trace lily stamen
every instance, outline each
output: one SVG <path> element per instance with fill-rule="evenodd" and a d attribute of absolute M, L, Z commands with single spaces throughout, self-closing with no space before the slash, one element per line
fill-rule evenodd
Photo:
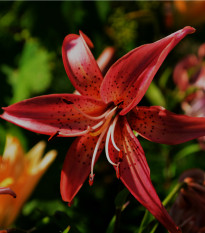
<path fill-rule="evenodd" d="M 114 138 L 114 132 L 117 121 L 119 117 L 118 114 L 113 121 L 113 122 L 111 126 L 111 139 L 112 143 L 116 150 L 120 152 L 120 150 L 116 144 Z"/>
<path fill-rule="evenodd" d="M 110 110 L 103 120 L 96 125 L 90 128 L 93 129 L 97 129 L 97 125 L 100 124 L 100 127 L 102 124 L 102 127 L 101 127 L 97 130 L 93 132 L 90 132 L 91 137 L 92 136 L 96 136 L 102 133 L 104 129 L 107 129 L 110 124 L 110 122 L 115 113 L 116 107 L 114 107 L 114 108 Z"/>
<path fill-rule="evenodd" d="M 105 119 L 108 119 L 111 114 L 113 115 L 113 112 L 119 107 L 117 106 L 116 106 L 108 112 L 105 116 Z"/>
<path fill-rule="evenodd" d="M 89 178 L 89 185 L 92 186 L 93 185 L 94 179 L 95 174 L 91 175 L 90 173 Z"/>
<path fill-rule="evenodd" d="M 95 125 L 94 126 L 90 126 L 90 130 L 91 132 L 95 130 L 101 126 L 105 123 L 105 119 L 102 120 Z"/>
<path fill-rule="evenodd" d="M 120 176 L 120 172 L 119 165 L 120 167 L 120 163 L 119 161 L 116 167 L 116 176 L 119 180 Z"/>
<path fill-rule="evenodd" d="M 95 160 L 97 155 L 98 150 L 104 136 L 107 131 L 107 127 L 100 135 L 96 144 L 93 154 L 91 164 L 91 172 L 89 178 L 89 185 L 91 182 L 91 184 L 93 183 L 94 173 L 93 174 Z"/>
<path fill-rule="evenodd" d="M 113 162 L 110 158 L 108 148 L 110 137 L 111 135 L 112 125 L 111 125 L 108 130 L 106 138 L 105 152 L 107 153 L 105 153 L 107 158 L 108 162 L 114 166 L 117 166 L 117 164 Z"/>
<path fill-rule="evenodd" d="M 119 160 L 121 161 L 123 158 L 123 153 L 120 149 L 119 154 Z"/>
<path fill-rule="evenodd" d="M 111 140 L 114 147 L 119 153 L 119 160 L 121 161 L 123 157 L 122 149 L 121 151 L 118 146 L 116 144 L 114 138 L 114 133 L 116 124 L 119 117 L 118 114 L 113 121 L 112 125 L 110 126 L 112 127 L 111 132 Z"/>
<path fill-rule="evenodd" d="M 81 136 L 85 135 L 85 134 L 90 132 L 90 127 L 88 126 L 86 130 L 78 132 L 73 133 L 71 134 L 72 133 L 66 134 L 67 133 L 58 132 L 58 135 L 65 137 L 72 137 Z"/>
<path fill-rule="evenodd" d="M 110 109 L 110 108 L 101 115 L 97 116 L 92 116 L 86 113 L 77 107 L 74 103 L 63 98 L 62 100 L 66 103 L 70 105 L 72 105 L 72 107 L 84 116 L 89 119 L 94 120 L 99 120 L 103 118 L 110 113 L 113 109 Z"/>
<path fill-rule="evenodd" d="M 55 133 L 51 135 L 48 139 L 48 141 L 52 141 L 54 139 L 59 135 L 59 131 L 56 131 Z"/>

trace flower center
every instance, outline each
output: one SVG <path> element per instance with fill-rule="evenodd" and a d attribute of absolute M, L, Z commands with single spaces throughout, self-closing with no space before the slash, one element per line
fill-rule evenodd
<path fill-rule="evenodd" d="M 91 172 L 89 178 L 89 184 L 91 185 L 93 184 L 94 176 L 95 176 L 93 171 L 96 158 L 99 148 L 105 135 L 106 135 L 105 144 L 105 152 L 108 162 L 116 168 L 116 175 L 118 179 L 120 177 L 119 170 L 120 161 L 122 160 L 123 154 L 122 152 L 116 144 L 114 138 L 114 133 L 117 121 L 118 121 L 119 115 L 117 114 L 117 110 L 122 101 L 116 106 L 109 107 L 104 113 L 98 116 L 92 116 L 86 113 L 77 107 L 74 103 L 63 98 L 62 101 L 63 101 L 67 104 L 72 105 L 73 108 L 88 119 L 95 121 L 99 121 L 94 125 L 90 126 L 87 126 L 87 129 L 83 131 L 71 134 L 69 134 L 70 137 L 74 136 L 81 136 L 86 134 L 90 134 L 92 136 L 99 136 L 93 152 L 91 163 Z M 115 150 L 117 150 L 119 154 L 119 161 L 116 163 L 111 160 L 109 153 L 109 142 L 111 142 Z M 61 133 L 63 132 L 58 131 L 51 135 L 49 139 L 49 141 L 58 136 L 58 135 L 65 136 L 69 136 L 66 134 Z"/>
<path fill-rule="evenodd" d="M 111 165 L 115 166 L 116 170 L 116 175 L 118 179 L 120 177 L 119 170 L 119 166 L 120 162 L 122 159 L 122 152 L 118 147 L 115 142 L 114 137 L 114 133 L 116 124 L 119 117 L 118 113 L 117 115 L 117 110 L 119 106 L 122 102 L 120 102 L 117 106 L 111 107 L 102 114 L 98 116 L 93 116 L 89 115 L 78 108 L 71 102 L 63 99 L 63 101 L 67 103 L 72 105 L 75 109 L 88 119 L 99 121 L 98 123 L 92 126 L 88 126 L 86 130 L 80 133 L 83 134 L 88 133 L 92 136 L 96 136 L 100 135 L 94 149 L 92 157 L 91 166 L 91 172 L 89 178 L 89 184 L 91 185 L 93 184 L 94 176 L 94 166 L 97 154 L 102 141 L 105 135 L 106 135 L 105 146 L 105 151 L 106 157 L 108 161 Z M 110 140 L 114 148 L 118 151 L 119 155 L 119 162 L 116 163 L 112 161 L 109 154 L 109 150 L 108 148 Z M 80 136 L 76 134 L 72 136 Z M 63 136 L 63 134 L 59 133 L 60 134 Z"/>
<path fill-rule="evenodd" d="M 96 144 L 92 158 L 91 167 L 91 172 L 89 178 L 89 184 L 92 185 L 93 183 L 94 178 L 95 174 L 93 173 L 96 156 L 100 145 L 105 134 L 107 133 L 105 143 L 105 151 L 106 157 L 108 161 L 111 165 L 115 166 L 116 170 L 116 175 L 118 179 L 120 177 L 119 170 L 120 161 L 122 160 L 122 156 L 123 156 L 122 152 L 116 144 L 114 138 L 114 132 L 117 121 L 119 117 L 119 115 L 116 115 L 114 119 L 110 119 L 109 122 L 104 128 Z M 109 145 L 110 139 L 113 146 L 118 152 L 119 154 L 119 162 L 116 163 L 111 160 L 109 153 Z M 113 116 L 112 114 L 111 116 Z"/>

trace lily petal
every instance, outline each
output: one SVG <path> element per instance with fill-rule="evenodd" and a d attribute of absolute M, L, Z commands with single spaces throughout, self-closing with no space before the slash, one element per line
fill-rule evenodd
<path fill-rule="evenodd" d="M 52 94 L 33 98 L 22 101 L 5 108 L 3 108 L 4 112 L 0 117 L 19 126 L 35 132 L 50 135 L 54 134 L 59 131 L 66 136 L 79 136 L 74 134 L 80 134 L 84 132 L 90 126 L 96 125 L 99 121 L 89 119 L 85 116 L 78 110 L 80 110 L 85 113 L 92 116 L 96 116 L 100 115 L 105 111 L 106 105 L 101 101 L 90 98 L 83 96 L 71 94 Z"/>
<path fill-rule="evenodd" d="M 62 49 L 62 56 L 65 69 L 67 74 L 69 78 L 76 90 L 77 90 L 83 95 L 95 98 L 100 99 L 100 95 L 99 92 L 101 83 L 103 79 L 101 72 L 88 46 L 88 44 L 91 48 L 92 43 L 86 35 L 81 32 L 81 36 L 76 35 L 74 34 L 70 34 L 66 36 L 63 42 Z"/>
<path fill-rule="evenodd" d="M 91 162 L 94 149 L 96 144 L 99 137 L 94 137 L 87 134 L 81 137 L 78 137 L 72 144 L 67 153 L 63 166 L 61 173 L 61 180 L 60 185 L 61 195 L 63 200 L 69 203 L 71 203 L 73 199 L 81 187 L 88 176 L 91 170 Z M 96 162 L 100 154 L 104 148 L 104 140 L 99 147 L 95 162 Z"/>
<path fill-rule="evenodd" d="M 143 137 L 151 141 L 159 143 L 169 144 L 169 145 L 182 143 L 202 136 L 205 134 L 205 117 L 191 117 L 184 115 L 178 115 L 166 110 L 162 107 L 156 106 L 150 107 L 137 107 L 130 112 L 129 121 L 131 128 L 139 133 Z"/>
<path fill-rule="evenodd" d="M 115 49 L 112 47 L 106 47 L 100 55 L 97 60 L 97 63 L 103 75 L 106 74 L 107 71 L 113 62 L 114 61 Z"/>
<path fill-rule="evenodd" d="M 134 197 L 158 219 L 170 232 L 175 233 L 180 232 L 174 223 L 164 207 L 161 202 L 151 182 L 148 164 L 147 164 L 144 152 L 138 140 L 133 133 L 125 117 L 123 117 L 118 123 L 116 127 L 115 136 L 116 143 L 123 152 L 123 156 L 122 161 L 119 166 L 120 179 L 128 189 Z M 117 151 L 113 147 L 111 142 L 109 148 L 109 153 L 112 159 L 115 160 L 117 159 L 118 155 Z"/>
<path fill-rule="evenodd" d="M 188 34 L 192 33 L 196 30 L 191 27 L 186 27 L 154 43 L 144 45 L 133 50 L 124 56 L 120 59 L 110 68 L 105 77 L 102 83 L 100 92 L 103 100 L 107 103 L 112 101 L 116 104 L 123 101 L 121 105 L 123 109 L 120 113 L 120 115 L 124 115 L 137 105 L 144 95 L 150 84 L 154 76 L 160 67 L 162 63 L 171 50 Z"/>

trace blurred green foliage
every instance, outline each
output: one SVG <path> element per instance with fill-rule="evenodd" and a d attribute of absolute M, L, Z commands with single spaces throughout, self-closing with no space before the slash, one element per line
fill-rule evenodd
<path fill-rule="evenodd" d="M 28 98 L 32 96 L 43 92 L 50 86 L 51 82 L 51 57 L 49 53 L 45 49 L 41 48 L 37 41 L 32 39 L 28 39 L 25 43 L 19 60 L 17 69 L 13 69 L 7 66 L 6 65 L 2 66 L 2 70 L 6 75 L 9 83 L 12 87 L 13 96 L 9 102 L 11 104 Z"/>
<path fill-rule="evenodd" d="M 78 33 L 79 28 L 93 40 L 95 47 L 93 51 L 95 57 L 99 56 L 102 50 L 107 46 L 114 46 L 116 50 L 116 59 L 132 49 L 145 43 L 150 43 L 186 25 L 178 25 L 176 21 L 171 27 L 166 25 L 167 7 L 164 2 L 152 1 L 93 1 L 89 2 L 83 1 L 41 2 L 19 1 L 0 2 L 0 106 L 5 106 L 23 99 L 39 95 L 57 93 L 71 93 L 74 89 L 65 73 L 61 57 L 61 47 L 64 37 L 70 33 Z M 96 174 L 94 185 L 91 189 L 86 182 L 76 198 L 73 206 L 69 207 L 61 199 L 59 188 L 60 172 L 67 150 L 74 139 L 66 138 L 58 138 L 48 144 L 47 150 L 54 148 L 58 150 L 58 157 L 43 178 L 25 206 L 13 227 L 31 232 L 66 232 L 97 233 L 112 232 L 116 228 L 115 233 L 120 232 L 126 233 L 137 232 L 146 210 L 129 194 L 124 190 L 120 181 L 115 178 L 115 173 L 112 167 L 108 165 L 103 155 L 95 166 Z M 162 201 L 166 197 L 175 184 L 179 176 L 184 170 L 195 167 L 205 169 L 204 153 L 199 147 L 196 140 L 176 146 L 159 145 L 148 141 L 138 136 L 146 155 L 151 172 L 151 179 Z M 174 67 L 183 56 L 196 50 L 199 44 L 204 42 L 204 22 L 200 22 L 198 33 L 183 40 L 166 59 L 156 76 L 145 97 L 139 105 L 160 105 L 165 107 L 169 110 L 178 113 L 182 113 L 180 106 L 181 97 L 177 94 L 177 90 L 172 81 L 172 72 Z M 46 136 L 36 134 L 19 128 L 0 119 L 0 152 L 3 152 L 6 133 L 11 133 L 18 136 L 26 149 L 28 149 L 40 140 L 48 140 Z M 167 232 L 160 225 L 157 232 Z M 129 201 L 123 212 L 120 207 Z M 115 228 L 116 220 L 120 221 L 120 227 Z"/>

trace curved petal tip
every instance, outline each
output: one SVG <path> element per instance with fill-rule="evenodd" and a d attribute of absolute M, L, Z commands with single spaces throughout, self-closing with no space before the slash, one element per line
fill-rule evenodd
<path fill-rule="evenodd" d="M 89 37 L 80 30 L 79 29 L 79 33 L 81 37 L 82 38 L 83 38 L 86 43 L 87 44 L 89 48 L 93 49 L 94 47 L 93 43 L 92 42 Z"/>
<path fill-rule="evenodd" d="M 191 34 L 195 32 L 196 30 L 196 29 L 190 26 L 187 26 L 182 29 L 183 30 L 187 32 L 187 34 Z"/>

